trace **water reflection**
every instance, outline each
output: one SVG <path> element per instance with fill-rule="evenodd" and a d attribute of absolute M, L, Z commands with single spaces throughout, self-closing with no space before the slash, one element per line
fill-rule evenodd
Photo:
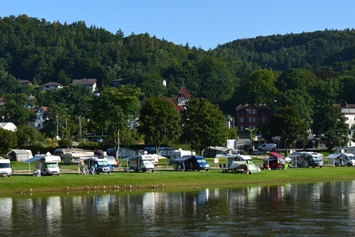
<path fill-rule="evenodd" d="M 281 236 L 301 235 L 318 236 L 350 235 L 355 232 L 355 181 L 343 182 L 316 183 L 310 184 L 287 184 L 280 186 L 250 187 L 231 189 L 207 189 L 191 192 L 173 192 L 155 191 L 143 193 L 135 193 L 125 192 L 91 193 L 83 195 L 66 195 L 46 197 L 33 197 L 26 195 L 18 197 L 0 197 L 0 222 L 1 236 L 115 236 L 119 235 L 132 236 L 144 235 L 149 236 L 177 235 L 196 236 L 264 235 Z"/>

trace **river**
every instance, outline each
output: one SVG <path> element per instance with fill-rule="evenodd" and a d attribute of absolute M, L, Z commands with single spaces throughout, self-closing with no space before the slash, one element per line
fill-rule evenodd
<path fill-rule="evenodd" d="M 0 197 L 0 236 L 130 236 L 301 236 L 351 236 L 355 231 L 355 181 L 316 183 L 308 184 L 287 184 L 280 186 L 251 187 L 230 189 L 206 189 L 186 192 L 176 191 L 153 190 L 149 192 L 120 191 L 116 192 L 67 193 L 59 195 L 47 196 L 33 196 L 27 194 L 5 197 Z"/>

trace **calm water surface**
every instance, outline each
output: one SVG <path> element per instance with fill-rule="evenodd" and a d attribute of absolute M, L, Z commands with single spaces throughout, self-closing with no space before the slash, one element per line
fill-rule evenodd
<path fill-rule="evenodd" d="M 287 184 L 282 186 L 238 188 L 234 189 L 209 189 L 187 192 L 166 192 L 162 190 L 140 193 L 119 191 L 101 192 L 85 194 L 70 194 L 46 197 L 34 197 L 27 194 L 13 197 L 0 197 L 0 236 L 144 236 L 272 236 L 355 236 L 355 180 L 345 182 L 337 182 L 306 184 Z"/>

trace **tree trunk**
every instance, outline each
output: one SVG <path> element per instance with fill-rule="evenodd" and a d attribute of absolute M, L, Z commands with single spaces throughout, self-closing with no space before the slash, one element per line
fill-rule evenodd
<path fill-rule="evenodd" d="M 118 158 L 120 146 L 120 129 L 117 129 L 117 141 L 116 145 L 117 143 L 116 152 L 116 157 L 115 157 L 118 162 Z"/>

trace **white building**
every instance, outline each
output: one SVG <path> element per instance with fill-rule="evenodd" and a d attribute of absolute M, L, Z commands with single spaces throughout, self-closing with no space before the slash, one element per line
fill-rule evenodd
<path fill-rule="evenodd" d="M 74 85 L 81 85 L 88 88 L 93 92 L 96 91 L 97 87 L 97 79 L 89 79 L 83 78 L 85 79 L 74 79 L 72 83 Z"/>
<path fill-rule="evenodd" d="M 350 140 L 354 137 L 355 127 L 355 104 L 349 104 L 346 102 L 342 104 L 334 104 L 334 106 L 340 107 L 342 112 L 344 115 L 346 119 L 346 124 L 348 125 L 349 131 L 349 139 L 348 146 L 350 147 L 355 146 L 355 143 L 352 141 Z"/>
<path fill-rule="evenodd" d="M 41 84 L 42 90 L 46 91 L 51 90 L 62 89 L 63 87 L 62 85 L 56 82 L 50 82 L 46 83 L 42 85 Z"/>

